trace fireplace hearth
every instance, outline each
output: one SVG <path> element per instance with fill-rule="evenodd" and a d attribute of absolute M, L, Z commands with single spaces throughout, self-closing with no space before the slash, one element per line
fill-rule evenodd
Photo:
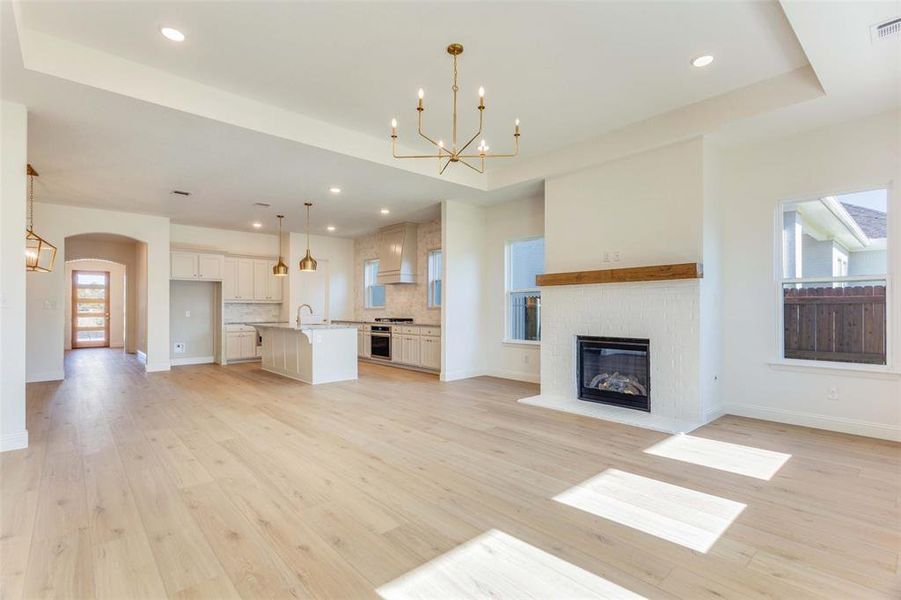
<path fill-rule="evenodd" d="M 650 412 L 650 369 L 649 340 L 645 339 L 577 336 L 577 355 L 578 399 Z"/>

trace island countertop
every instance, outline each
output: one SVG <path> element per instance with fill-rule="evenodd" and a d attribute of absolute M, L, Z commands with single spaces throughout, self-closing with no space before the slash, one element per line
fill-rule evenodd
<path fill-rule="evenodd" d="M 290 330 L 299 331 L 315 331 L 345 329 L 357 329 L 352 325 L 342 325 L 327 323 L 321 323 L 303 324 L 299 326 L 289 323 L 247 323 L 247 325 L 261 329 L 267 328 L 272 329 Z"/>

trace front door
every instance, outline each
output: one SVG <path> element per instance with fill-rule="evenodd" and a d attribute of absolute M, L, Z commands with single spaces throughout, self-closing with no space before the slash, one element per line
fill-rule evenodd
<path fill-rule="evenodd" d="M 109 347 L 109 318 L 110 314 L 109 301 L 110 292 L 109 279 L 109 272 L 73 270 L 72 275 L 72 348 L 101 347 Z"/>

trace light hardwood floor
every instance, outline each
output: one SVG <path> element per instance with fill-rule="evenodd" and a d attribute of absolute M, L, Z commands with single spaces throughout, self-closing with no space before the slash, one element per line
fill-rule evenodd
<path fill-rule="evenodd" d="M 770 480 L 643 452 L 668 435 L 518 404 L 516 398 L 536 394 L 536 386 L 485 377 L 446 384 L 429 375 L 362 364 L 360 381 L 315 387 L 262 372 L 258 364 L 177 367 L 170 372 L 147 375 L 133 358 L 108 349 L 68 352 L 66 381 L 28 385 L 29 449 L 0 455 L 2 470 L 2 598 L 138 598 L 368 598 L 407 573 L 487 532 L 536 562 L 547 554 L 607 580 L 611 585 L 650 598 L 860 598 L 901 596 L 899 577 L 901 446 L 888 442 L 727 416 L 695 432 L 694 436 L 792 455 Z M 658 481 L 696 492 L 747 505 L 705 553 L 553 499 L 584 482 L 610 496 L 634 480 L 653 487 Z M 616 486 L 594 478 L 607 471 L 619 475 Z"/>

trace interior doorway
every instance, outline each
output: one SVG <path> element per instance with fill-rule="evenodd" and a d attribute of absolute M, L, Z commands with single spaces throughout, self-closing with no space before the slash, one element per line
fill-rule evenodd
<path fill-rule="evenodd" d="M 110 273 L 105 271 L 72 270 L 72 320 L 72 348 L 93 348 L 110 346 Z"/>

